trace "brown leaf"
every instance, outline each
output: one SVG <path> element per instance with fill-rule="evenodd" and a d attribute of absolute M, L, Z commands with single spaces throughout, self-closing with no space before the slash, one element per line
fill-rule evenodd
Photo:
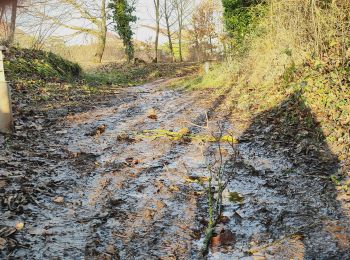
<path fill-rule="evenodd" d="M 56 197 L 53 199 L 53 203 L 54 202 L 58 204 L 63 204 L 64 202 L 64 197 Z"/>
<path fill-rule="evenodd" d="M 229 217 L 225 216 L 220 216 L 220 222 L 224 224 L 226 224 L 230 222 L 230 221 Z"/>
<path fill-rule="evenodd" d="M 211 246 L 215 247 L 229 245 L 233 244 L 236 240 L 235 236 L 231 231 L 227 230 L 222 230 L 220 234 L 212 237 L 211 244 Z"/>
<path fill-rule="evenodd" d="M 5 249 L 7 244 L 7 240 L 3 238 L 0 238 L 0 251 Z"/>
<path fill-rule="evenodd" d="M 153 108 L 149 110 L 148 113 L 148 118 L 155 120 L 157 120 L 158 117 L 157 116 L 155 109 L 154 110 Z"/>
<path fill-rule="evenodd" d="M 94 130 L 88 135 L 93 136 L 98 136 L 104 133 L 106 129 L 107 126 L 104 124 L 100 125 L 97 127 L 98 128 Z"/>

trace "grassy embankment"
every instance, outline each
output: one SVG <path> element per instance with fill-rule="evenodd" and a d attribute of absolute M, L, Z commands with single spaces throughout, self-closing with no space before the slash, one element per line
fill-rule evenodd
<path fill-rule="evenodd" d="M 245 50 L 232 55 L 232 59 L 228 62 L 220 65 L 215 65 L 209 73 L 190 77 L 174 84 L 184 86 L 189 89 L 205 89 L 210 88 L 221 94 L 229 87 L 233 87 L 227 95 L 226 101 L 231 108 L 233 113 L 232 119 L 235 125 L 243 131 L 248 127 L 257 115 L 276 108 L 295 93 L 299 94 L 301 100 L 288 102 L 288 107 L 280 123 L 286 125 L 285 129 L 298 128 L 310 133 L 316 128 L 320 130 L 332 153 L 338 157 L 343 167 L 343 174 L 349 172 L 350 160 L 350 44 L 349 3 L 342 1 L 325 6 L 306 6 L 303 1 L 299 0 L 292 3 L 287 1 L 272 1 L 264 6 L 266 13 L 260 20 L 254 32 L 247 36 L 244 42 L 245 46 L 236 46 Z M 312 113 L 307 116 L 313 118 L 304 118 L 306 109 Z M 317 137 L 314 138 L 315 146 L 318 142 Z M 315 8 L 314 12 L 307 8 Z"/>

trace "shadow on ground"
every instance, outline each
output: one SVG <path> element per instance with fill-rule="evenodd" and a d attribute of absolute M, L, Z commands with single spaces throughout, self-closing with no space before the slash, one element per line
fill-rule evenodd
<path fill-rule="evenodd" d="M 212 256 L 217 256 L 223 253 L 235 258 L 250 255 L 275 259 L 348 259 L 350 255 L 349 219 L 346 215 L 343 207 L 337 199 L 339 192 L 336 186 L 339 162 L 328 146 L 319 124 L 309 107 L 304 103 L 302 92 L 295 92 L 279 105 L 255 117 L 250 125 L 240 138 L 241 142 L 238 146 L 242 159 L 236 163 L 235 176 L 228 187 L 229 192 L 238 192 L 244 196 L 244 203 L 232 203 L 226 199 L 224 214 L 230 216 L 230 222 L 225 226 L 236 233 L 236 246 L 212 250 Z"/>

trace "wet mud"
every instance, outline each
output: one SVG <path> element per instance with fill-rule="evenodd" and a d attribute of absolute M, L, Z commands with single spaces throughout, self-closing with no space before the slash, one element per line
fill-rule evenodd
<path fill-rule="evenodd" d="M 72 113 L 51 112 L 46 116 L 34 115 L 20 124 L 14 137 L 0 136 L 0 193 L 1 197 L 0 240 L 0 258 L 37 259 L 288 259 L 348 259 L 350 255 L 350 238 L 347 204 L 337 197 L 344 196 L 329 177 L 338 173 L 340 163 L 328 148 L 324 138 L 317 128 L 310 110 L 297 111 L 301 105 L 297 94 L 278 107 L 256 117 L 247 129 L 239 130 L 234 128 L 234 119 L 231 123 L 225 95 L 211 98 L 210 92 L 187 92 L 179 90 L 165 90 L 161 87 L 167 81 L 158 81 L 152 84 L 120 90 L 116 96 L 107 102 L 97 102 L 89 109 Z M 224 122 L 225 131 L 234 133 L 240 142 L 233 148 L 223 143 L 224 156 L 228 163 L 229 182 L 223 196 L 223 215 L 216 228 L 208 256 L 201 255 L 208 217 L 207 195 L 204 188 L 209 173 L 208 168 L 218 148 L 218 144 L 182 138 L 178 140 L 162 137 L 142 136 L 142 131 L 160 129 L 177 132 L 185 128 L 193 134 L 211 135 L 217 132 L 217 122 Z M 283 121 L 282 115 L 295 112 L 311 118 L 308 122 L 315 125 L 310 133 L 299 121 L 292 124 Z M 232 153 L 239 154 L 233 160 Z"/>

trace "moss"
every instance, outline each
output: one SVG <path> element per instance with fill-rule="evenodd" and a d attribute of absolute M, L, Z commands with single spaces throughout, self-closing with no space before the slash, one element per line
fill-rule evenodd
<path fill-rule="evenodd" d="M 4 66 L 6 71 L 7 80 L 16 82 L 24 79 L 31 80 L 40 80 L 48 82 L 57 81 L 71 81 L 80 77 L 82 71 L 79 65 L 64 59 L 61 57 L 52 53 L 38 50 L 22 49 L 11 47 L 6 55 Z"/>

